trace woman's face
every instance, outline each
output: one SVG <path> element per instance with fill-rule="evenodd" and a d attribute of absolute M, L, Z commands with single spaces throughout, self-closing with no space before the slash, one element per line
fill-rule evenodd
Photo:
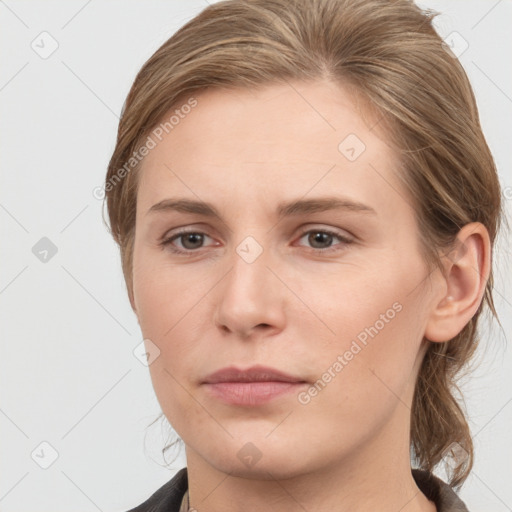
<path fill-rule="evenodd" d="M 341 463 L 358 464 L 367 456 L 409 460 L 409 418 L 415 380 L 425 346 L 421 344 L 432 306 L 441 296 L 436 272 L 430 276 L 420 253 L 415 213 L 396 175 L 397 159 L 373 126 L 375 119 L 363 118 L 345 89 L 327 82 L 299 83 L 292 85 L 272 85 L 258 90 L 210 91 L 198 94 L 194 108 L 182 108 L 177 122 L 154 139 L 157 144 L 146 156 L 139 182 L 133 269 L 134 305 L 150 358 L 150 374 L 162 411 L 186 444 L 187 456 L 228 474 L 286 477 Z M 212 373 L 228 368 L 245 371 L 257 365 L 287 374 L 292 382 L 267 372 L 212 378 Z M 182 231 L 196 235 L 178 235 Z"/>

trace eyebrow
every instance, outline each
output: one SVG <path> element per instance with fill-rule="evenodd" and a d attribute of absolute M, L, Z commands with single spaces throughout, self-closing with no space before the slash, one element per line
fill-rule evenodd
<path fill-rule="evenodd" d="M 320 198 L 295 200 L 290 202 L 280 203 L 277 208 L 276 212 L 279 219 L 292 216 L 334 210 L 342 210 L 368 214 L 377 215 L 376 211 L 368 205 L 345 198 L 335 197 L 322 197 Z M 161 201 L 150 207 L 146 214 L 158 212 L 176 211 L 184 213 L 197 214 L 222 220 L 221 215 L 211 203 L 181 198 L 169 198 Z"/>

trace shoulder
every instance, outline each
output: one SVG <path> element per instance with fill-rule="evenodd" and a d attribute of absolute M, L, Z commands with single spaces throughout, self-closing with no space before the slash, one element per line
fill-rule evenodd
<path fill-rule="evenodd" d="M 431 473 L 425 470 L 413 469 L 412 473 L 417 485 L 426 497 L 436 504 L 437 512 L 469 512 L 466 506 L 454 490 L 445 482 Z"/>
<path fill-rule="evenodd" d="M 146 501 L 134 508 L 127 512 L 179 512 L 182 499 L 188 487 L 187 468 L 181 468 L 176 475 L 151 495 Z"/>

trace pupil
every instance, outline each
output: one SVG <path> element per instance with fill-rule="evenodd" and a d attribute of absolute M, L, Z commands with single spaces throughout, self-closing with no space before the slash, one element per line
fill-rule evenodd
<path fill-rule="evenodd" d="M 192 249 L 197 247 L 197 245 L 201 245 L 202 239 L 202 235 L 197 233 L 190 233 L 186 235 L 184 240 L 186 243 L 182 244 L 188 249 L 192 248 Z M 187 243 L 192 239 L 192 247 L 187 247 Z M 196 238 L 196 245 L 194 245 L 194 238 Z"/>
<path fill-rule="evenodd" d="M 323 241 L 324 243 L 329 241 L 332 236 L 327 233 L 325 233 L 317 232 L 310 235 L 310 242 L 314 248 L 317 242 L 320 242 L 321 245 Z"/>

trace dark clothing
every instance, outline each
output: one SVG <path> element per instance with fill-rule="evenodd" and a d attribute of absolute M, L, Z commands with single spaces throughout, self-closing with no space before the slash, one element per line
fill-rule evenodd
<path fill-rule="evenodd" d="M 434 475 L 426 471 L 414 469 L 412 473 L 417 485 L 425 496 L 436 505 L 437 512 L 469 512 L 464 503 L 449 485 Z"/>
<path fill-rule="evenodd" d="M 187 468 L 182 468 L 175 476 L 155 492 L 144 502 L 140 505 L 127 512 L 180 512 L 182 501 L 188 488 Z M 449 485 L 434 475 L 426 471 L 413 469 L 412 473 L 417 485 L 424 495 L 435 504 L 438 512 L 468 512 L 468 510 L 462 501 Z M 184 499 L 184 506 L 181 510 L 187 510 L 185 500 Z"/>

